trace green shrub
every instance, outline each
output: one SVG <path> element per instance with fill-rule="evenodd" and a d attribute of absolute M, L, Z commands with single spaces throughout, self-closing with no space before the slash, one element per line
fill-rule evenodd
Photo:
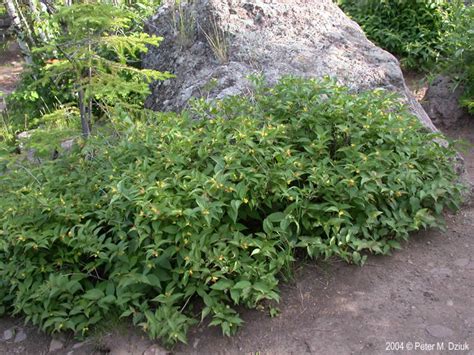
<path fill-rule="evenodd" d="M 459 82 L 463 84 L 465 88 L 465 92 L 461 100 L 461 104 L 467 107 L 470 112 L 474 114 L 474 6 L 459 8 L 455 15 L 456 22 L 455 31 L 451 32 L 447 38 L 447 40 L 453 50 L 451 54 L 445 58 L 440 66 L 440 70 L 453 76 Z"/>
<path fill-rule="evenodd" d="M 233 306 L 255 307 L 263 300 L 278 300 L 279 274 L 290 267 L 295 251 L 299 249 L 314 258 L 339 257 L 348 262 L 363 263 L 369 252 L 385 255 L 407 238 L 410 231 L 440 225 L 444 206 L 456 208 L 460 198 L 460 188 L 450 162 L 455 153 L 452 148 L 439 145 L 397 99 L 379 90 L 355 95 L 331 82 L 285 78 L 274 88 L 258 87 L 252 97 L 233 97 L 210 103 L 198 100 L 191 111 L 180 114 L 160 114 L 148 124 L 137 123 L 123 139 L 91 138 L 77 154 L 35 168 L 19 165 L 11 166 L 11 172 L 0 177 L 0 303 L 7 312 L 24 315 L 28 320 L 48 331 L 70 330 L 80 334 L 114 314 L 131 318 L 154 338 L 159 337 L 169 343 L 184 341 L 188 327 L 198 319 L 211 316 L 211 325 L 220 325 L 224 334 L 231 334 L 243 323 Z"/>
<path fill-rule="evenodd" d="M 408 68 L 419 69 L 430 69 L 440 59 L 451 53 L 450 43 L 446 39 L 455 28 L 456 16 L 454 15 L 459 8 L 464 6 L 460 1 L 436 0 L 339 0 L 338 2 L 342 9 L 356 21 L 363 29 L 369 38 L 383 48 L 400 57 L 403 65 Z"/>
<path fill-rule="evenodd" d="M 6 97 L 8 111 L 5 117 L 11 130 L 15 132 L 19 132 L 35 128 L 45 123 L 43 116 L 54 112 L 63 106 L 76 101 L 74 96 L 72 75 L 66 74 L 59 80 L 56 81 L 50 80 L 46 86 L 43 80 L 46 76 L 46 70 L 42 64 L 30 68 L 21 74 L 21 78 L 14 92 Z M 0 138 L 4 133 L 0 131 Z"/>

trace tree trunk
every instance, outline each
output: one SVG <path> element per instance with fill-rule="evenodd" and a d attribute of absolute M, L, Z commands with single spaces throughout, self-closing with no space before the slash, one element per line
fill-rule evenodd
<path fill-rule="evenodd" d="M 84 91 L 81 87 L 78 92 L 79 98 L 79 106 L 81 119 L 82 133 L 82 134 L 84 138 L 88 138 L 90 135 L 90 128 L 88 120 L 88 115 L 86 111 L 86 104 L 84 98 Z"/>
<path fill-rule="evenodd" d="M 29 46 L 25 38 L 28 37 L 28 33 L 29 29 L 25 27 L 21 20 L 20 14 L 17 8 L 15 0 L 5 0 L 5 7 L 10 18 L 12 22 L 13 27 L 16 34 L 18 44 L 24 56 L 25 60 L 27 64 L 32 64 L 31 51 Z"/>
<path fill-rule="evenodd" d="M 37 5 L 38 5 L 37 0 L 27 0 L 28 5 L 31 13 L 31 18 L 33 22 L 38 24 L 42 22 L 41 17 L 40 11 L 44 12 L 48 11 L 45 5 L 41 3 L 39 5 L 39 9 Z M 42 30 L 40 26 L 36 26 L 35 30 L 36 30 L 38 36 L 43 43 L 47 43 L 48 41 L 48 37 L 44 31 Z"/>
<path fill-rule="evenodd" d="M 56 12 L 56 8 L 53 1 L 51 0 L 40 0 L 42 5 L 44 5 L 46 8 L 48 13 L 51 14 L 55 13 Z"/>

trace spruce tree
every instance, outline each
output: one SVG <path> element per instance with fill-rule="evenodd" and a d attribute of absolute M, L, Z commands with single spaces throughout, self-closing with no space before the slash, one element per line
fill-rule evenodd
<path fill-rule="evenodd" d="M 142 33 L 128 32 L 134 21 L 134 14 L 127 9 L 97 2 L 60 7 L 52 17 L 61 30 L 59 34 L 47 44 L 35 50 L 37 54 L 52 58 L 44 68 L 45 74 L 41 80 L 44 85 L 67 76 L 73 83 L 72 87 L 76 97 L 81 120 L 82 134 L 87 138 L 91 133 L 91 124 L 94 116 L 111 116 L 115 114 L 118 107 L 129 109 L 141 109 L 141 104 L 149 91 L 148 83 L 153 80 L 163 80 L 171 77 L 170 74 L 152 70 L 142 69 L 137 66 L 140 53 L 146 52 L 149 46 L 157 46 L 163 38 Z"/>

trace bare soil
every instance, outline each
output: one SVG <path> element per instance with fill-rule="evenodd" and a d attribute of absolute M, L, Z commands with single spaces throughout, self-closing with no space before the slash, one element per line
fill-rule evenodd
<path fill-rule="evenodd" d="M 409 71 L 403 71 L 405 82 L 412 92 L 417 100 L 420 101 L 424 98 L 428 87 L 428 80 L 425 74 L 417 72 Z"/>
<path fill-rule="evenodd" d="M 187 354 L 247 353 L 272 354 L 426 354 L 474 354 L 474 205 L 471 199 L 456 215 L 446 214 L 446 231 L 430 230 L 414 234 L 401 250 L 385 257 L 370 257 L 364 267 L 351 266 L 339 261 L 300 263 L 295 271 L 295 280 L 281 284 L 280 315 L 271 319 L 267 310 L 240 310 L 245 323 L 236 336 L 229 338 L 223 337 L 217 328 L 201 324 L 190 331 L 188 345 L 179 345 L 171 352 Z M 162 354 L 159 347 L 146 340 L 143 334 L 127 325 L 110 325 L 111 332 L 105 331 L 81 343 L 64 335 L 52 342 L 52 338 L 31 326 L 24 326 L 20 318 L 0 318 L 0 354 L 144 354 Z M 448 137 L 466 140 L 472 145 L 463 153 L 470 180 L 474 183 L 474 119 L 445 132 Z M 11 90 L 16 75 L 11 66 L 0 63 L 0 91 Z M 51 345 L 59 344 L 63 348 L 49 352 Z M 465 350 L 454 351 L 454 344 Z"/>
<path fill-rule="evenodd" d="M 22 66 L 23 64 L 21 57 L 19 53 L 19 49 L 16 43 L 12 41 L 7 43 L 0 43 L 0 113 L 5 107 L 4 98 L 13 91 L 18 80 L 20 74 L 23 68 Z"/>

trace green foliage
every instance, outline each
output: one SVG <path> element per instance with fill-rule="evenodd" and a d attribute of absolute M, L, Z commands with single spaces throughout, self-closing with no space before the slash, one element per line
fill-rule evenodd
<path fill-rule="evenodd" d="M 396 55 L 400 56 L 402 64 L 407 68 L 420 69 L 429 69 L 442 58 L 451 53 L 452 49 L 451 44 L 446 39 L 455 28 L 456 16 L 458 9 L 465 6 L 459 1 L 435 0 L 339 0 L 338 3 L 344 11 L 359 23 L 369 38 L 385 49 Z"/>
<path fill-rule="evenodd" d="M 62 26 L 54 19 L 54 14 L 66 7 L 72 7 L 61 0 L 42 1 L 36 0 L 29 0 L 27 1 L 16 1 L 13 3 L 21 24 L 21 28 L 17 29 L 17 35 L 28 42 L 28 45 L 32 48 L 41 46 L 60 35 L 62 31 Z M 152 15 L 160 5 L 160 1 L 156 0 L 136 0 L 132 1 L 124 0 L 116 0 L 112 1 L 106 0 L 102 0 L 88 1 L 80 0 L 74 2 L 74 6 L 88 4 L 97 6 L 98 11 L 102 5 L 112 6 L 119 10 L 124 10 L 129 11 L 132 15 L 132 27 L 134 31 L 140 31 L 143 25 L 144 19 Z M 4 5 L 0 9 L 0 15 L 6 13 Z"/>
<path fill-rule="evenodd" d="M 446 38 L 453 50 L 453 53 L 445 58 L 440 66 L 441 71 L 449 73 L 465 87 L 465 92 L 461 102 L 470 112 L 474 113 L 474 6 L 471 6 L 459 8 L 455 15 L 456 23 L 455 30 Z"/>
<path fill-rule="evenodd" d="M 233 97 L 209 103 L 197 101 L 191 110 L 182 114 L 159 114 L 147 123 L 136 123 L 123 138 L 93 138 L 76 154 L 34 168 L 18 163 L 8 173 L 0 177 L 0 305 L 8 312 L 22 315 L 49 332 L 67 330 L 84 335 L 95 325 L 114 314 L 130 318 L 152 337 L 159 337 L 168 343 L 185 340 L 187 329 L 199 319 L 211 318 L 210 324 L 220 326 L 225 335 L 232 334 L 243 323 L 234 306 L 257 307 L 262 300 L 278 301 L 279 274 L 292 262 L 297 249 L 314 258 L 339 257 L 348 262 L 363 263 L 368 253 L 387 254 L 414 230 L 441 225 L 443 207 L 456 208 L 461 196 L 451 164 L 455 151 L 437 143 L 435 134 L 427 134 L 419 122 L 396 98 L 380 90 L 355 95 L 331 82 L 285 78 L 275 88 L 264 88 L 261 81 L 252 97 Z"/>
<path fill-rule="evenodd" d="M 65 104 L 75 102 L 76 98 L 72 89 L 73 85 L 73 80 L 70 73 L 65 73 L 62 77 L 55 80 L 50 80 L 46 85 L 40 80 L 46 76 L 45 64 L 31 67 L 21 74 L 21 78 L 14 92 L 6 97 L 7 109 L 4 119 L 8 122 L 9 128 L 15 132 L 28 130 L 40 126 L 44 121 L 43 116 L 50 114 L 59 109 Z M 0 131 L 0 138 L 5 133 Z"/>
<path fill-rule="evenodd" d="M 99 1 L 69 6 L 58 6 L 54 14 L 48 15 L 49 28 L 58 28 L 45 42 L 37 41 L 36 47 L 33 51 L 33 64 L 23 76 L 17 89 L 7 100 L 10 126 L 17 130 L 24 130 L 34 128 L 44 123 L 44 116 L 73 103 L 79 108 L 83 107 L 87 114 L 90 122 L 93 113 L 97 118 L 112 114 L 110 111 L 116 108 L 129 110 L 143 107 L 143 99 L 149 94 L 148 81 L 170 78 L 170 75 L 150 70 L 143 70 L 139 67 L 140 53 L 146 52 L 149 46 L 157 46 L 162 39 L 137 32 L 138 23 L 142 23 L 141 15 L 148 12 L 135 10 L 142 2 L 128 6 L 113 6 Z"/>

